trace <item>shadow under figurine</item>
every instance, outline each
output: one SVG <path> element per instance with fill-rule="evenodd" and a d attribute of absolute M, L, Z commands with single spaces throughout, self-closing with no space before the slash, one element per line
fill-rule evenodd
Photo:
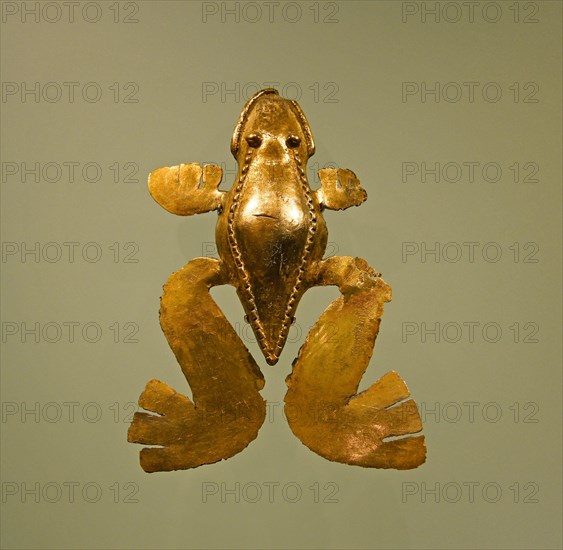
<path fill-rule="evenodd" d="M 328 306 L 308 335 L 293 365 L 285 398 L 286 417 L 293 433 L 310 449 L 329 460 L 366 467 L 406 469 L 415 468 L 426 460 L 424 436 L 392 437 L 420 433 L 423 424 L 405 383 L 395 371 L 389 372 L 360 394 L 357 389 L 371 357 L 385 303 L 391 300 L 391 289 L 364 259 L 344 256 L 323 259 L 328 233 L 322 213 L 324 209 L 340 210 L 359 205 L 368 197 L 352 170 L 320 169 L 321 188 L 313 192 L 308 183 L 305 165 L 316 149 L 307 120 L 296 101 L 284 99 L 273 89 L 264 89 L 253 96 L 244 107 L 232 137 L 231 150 L 239 165 L 236 180 L 229 192 L 218 190 L 222 175 L 220 166 L 194 163 L 157 169 L 149 175 L 149 192 L 162 207 L 176 215 L 192 215 L 218 210 L 216 238 L 220 259 L 196 258 L 171 276 L 164 286 L 160 312 L 160 325 L 193 393 L 193 401 L 161 381 L 151 379 L 139 399 L 139 405 L 149 412 L 136 412 L 128 432 L 128 441 L 154 446 L 140 450 L 141 467 L 148 472 L 188 469 L 226 459 L 242 451 L 255 438 L 266 416 L 266 404 L 259 393 L 265 382 L 258 365 L 210 295 L 211 286 L 233 284 L 268 364 L 274 365 L 281 354 L 300 299 L 313 286 L 337 285 L 342 295 Z"/>

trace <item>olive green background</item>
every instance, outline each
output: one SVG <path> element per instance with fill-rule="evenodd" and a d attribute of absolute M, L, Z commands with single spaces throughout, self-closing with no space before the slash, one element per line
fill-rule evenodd
<path fill-rule="evenodd" d="M 139 1 L 138 23 L 113 23 L 112 2 L 97 2 L 104 14 L 98 23 L 86 23 L 77 11 L 76 22 L 22 21 L 13 16 L 1 25 L 2 82 L 97 82 L 104 89 L 100 102 L 82 100 L 51 102 L 9 95 L 2 104 L 2 162 L 95 162 L 104 168 L 100 181 L 23 182 L 15 175 L 2 183 L 2 240 L 6 243 L 97 242 L 104 254 L 93 264 L 81 258 L 51 262 L 8 256 L 2 264 L 2 321 L 11 323 L 96 322 L 104 329 L 101 341 L 22 342 L 17 334 L 2 344 L 2 401 L 18 408 L 77 402 L 76 418 L 49 422 L 46 415 L 7 416 L 2 423 L 2 480 L 6 487 L 47 486 L 47 498 L 4 494 L 1 531 L 2 548 L 421 548 L 561 549 L 561 366 L 560 362 L 561 2 L 536 2 L 538 23 L 514 22 L 513 2 L 497 2 L 503 17 L 496 24 L 485 20 L 478 5 L 474 21 L 421 21 L 420 11 L 402 22 L 402 2 L 299 2 L 302 14 L 294 24 L 284 19 L 280 2 L 270 23 L 266 10 L 255 24 L 253 6 L 228 2 L 242 17 L 213 15 L 203 23 L 201 2 Z M 179 391 L 190 393 L 157 322 L 161 286 L 173 271 L 213 247 L 215 214 L 179 219 L 159 208 L 146 191 L 146 175 L 157 167 L 185 162 L 223 162 L 234 170 L 228 142 L 246 96 L 201 95 L 204 85 L 251 91 L 269 81 L 299 100 L 315 134 L 317 153 L 309 163 L 332 163 L 355 170 L 369 194 L 361 208 L 326 213 L 331 253 L 365 257 L 394 289 L 362 390 L 391 368 L 402 375 L 422 408 L 428 451 L 427 463 L 412 472 L 372 470 L 332 463 L 310 452 L 292 435 L 281 413 L 286 378 L 305 334 L 294 333 L 277 366 L 268 367 L 254 342 L 247 343 L 265 373 L 271 415 L 247 450 L 227 461 L 193 470 L 146 475 L 138 465 L 139 446 L 126 443 L 127 417 L 148 379 L 161 378 Z M 504 169 L 500 181 L 421 182 L 419 175 L 402 182 L 401 163 L 496 162 Z M 474 102 L 402 96 L 402 82 L 479 82 Z M 479 243 L 474 261 L 415 256 L 402 257 L 402 243 Z M 465 332 L 458 342 L 402 335 L 404 323 L 457 326 L 479 322 L 473 343 Z M 337 293 L 333 288 L 311 290 L 299 305 L 296 329 L 307 330 Z M 243 327 L 242 310 L 232 289 L 219 289 L 213 293 L 231 321 Z M 538 183 L 512 182 L 511 164 L 538 163 Z M 110 324 L 137 323 L 137 343 L 114 343 Z M 137 263 L 114 262 L 110 245 L 138 242 Z M 114 183 L 110 164 L 137 163 L 137 182 Z M 138 83 L 137 103 L 114 102 L 110 85 Z M 511 84 L 538 83 L 537 103 L 515 102 Z M 513 244 L 538 243 L 537 262 L 514 261 Z M 514 342 L 513 323 L 537 325 L 536 343 Z M 48 502 L 57 489 L 79 482 L 75 501 Z M 494 104 L 479 93 L 486 82 L 498 82 L 504 95 Z M 487 323 L 498 323 L 503 332 L 499 342 L 486 342 L 480 330 Z M 503 258 L 485 262 L 480 251 L 489 242 L 499 243 Z M 89 482 L 102 488 L 99 502 L 88 502 L 80 492 Z M 97 403 L 102 416 L 90 423 L 81 416 L 86 403 Z M 219 490 L 204 502 L 203 486 Z M 268 483 L 279 484 L 270 503 Z M 221 186 L 228 189 L 234 176 L 228 173 Z M 437 486 L 441 497 L 423 491 Z M 477 483 L 473 499 L 466 488 Z M 258 485 L 263 496 L 253 503 Z"/>

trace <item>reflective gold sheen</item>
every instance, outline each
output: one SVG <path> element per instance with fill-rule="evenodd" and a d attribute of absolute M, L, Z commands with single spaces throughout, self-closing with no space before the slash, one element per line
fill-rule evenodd
<path fill-rule="evenodd" d="M 287 379 L 285 413 L 293 433 L 314 452 L 330 460 L 367 467 L 406 469 L 417 467 L 425 461 L 424 436 L 393 438 L 422 431 L 421 419 L 404 381 L 392 370 L 361 394 L 356 391 L 371 357 L 385 302 L 391 301 L 391 288 L 362 258 L 334 257 L 323 260 L 328 232 L 321 212 L 325 209 L 339 210 L 362 204 L 368 196 L 353 172 L 343 169 L 320 169 L 321 188 L 313 192 L 306 177 L 306 164 L 316 150 L 310 128 L 297 102 L 280 97 L 275 89 L 265 89 L 253 96 L 244 107 L 231 140 L 231 150 L 238 163 L 237 177 L 230 191 L 218 190 L 223 175 L 220 166 L 193 163 L 157 169 L 149 175 L 149 192 L 162 207 L 178 216 L 218 211 L 216 238 L 220 259 L 196 258 L 168 279 L 161 299 L 160 324 L 192 391 L 193 401 L 156 379 L 148 383 L 138 402 L 148 412 L 136 412 L 128 433 L 128 441 L 154 446 L 140 450 L 141 467 L 148 472 L 187 469 L 229 458 L 244 449 L 256 436 L 265 418 L 266 405 L 260 394 L 265 379 L 252 356 L 208 292 L 213 285 L 234 285 L 267 363 L 276 364 L 283 349 L 300 300 L 307 288 L 335 284 L 343 295 L 330 304 L 310 332 Z"/>

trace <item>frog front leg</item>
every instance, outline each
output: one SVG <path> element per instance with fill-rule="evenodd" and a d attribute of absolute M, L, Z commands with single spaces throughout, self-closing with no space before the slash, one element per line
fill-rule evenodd
<path fill-rule="evenodd" d="M 149 174 L 149 189 L 151 196 L 164 208 L 175 215 L 190 215 L 204 213 L 222 208 L 226 193 L 218 189 L 222 176 L 222 168 L 217 165 L 208 164 L 203 167 L 198 163 L 190 163 L 177 166 L 159 168 Z"/>
<path fill-rule="evenodd" d="M 341 210 L 346 209 L 352 206 L 358 206 L 367 199 L 367 193 L 361 185 L 355 173 L 348 169 L 334 168 L 325 168 L 318 171 L 321 187 L 314 192 L 321 209 Z"/>
<path fill-rule="evenodd" d="M 266 404 L 258 391 L 264 387 L 264 378 L 251 355 L 233 328 L 209 294 L 211 287 L 231 282 L 220 261 L 210 258 L 196 258 L 170 277 L 165 285 L 161 301 L 160 324 L 192 391 L 193 401 L 159 380 L 150 380 L 139 400 L 140 406 L 153 413 L 136 412 L 128 432 L 128 442 L 160 446 L 142 449 L 140 455 L 141 466 L 146 472 L 165 471 L 191 468 L 228 458 L 243 450 L 256 436 L 265 418 Z"/>
<path fill-rule="evenodd" d="M 364 392 L 357 393 L 360 381 L 368 365 L 379 329 L 384 303 L 391 300 L 391 289 L 364 259 L 348 257 L 333 257 L 318 263 L 312 278 L 315 286 L 337 285 L 342 293 L 325 311 L 310 332 L 293 365 L 292 374 L 287 378 L 288 391 L 285 398 L 286 417 L 294 434 L 310 449 L 329 460 L 367 467 L 406 469 L 415 468 L 425 461 L 426 450 L 423 436 L 386 440 L 393 436 L 403 436 L 421 431 L 422 425 L 415 401 L 406 399 L 410 395 L 406 384 L 395 371 L 388 372 Z"/>

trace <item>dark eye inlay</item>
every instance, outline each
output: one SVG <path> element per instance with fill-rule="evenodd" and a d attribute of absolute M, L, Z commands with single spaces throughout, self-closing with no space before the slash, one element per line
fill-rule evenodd
<path fill-rule="evenodd" d="M 297 136 L 292 135 L 288 137 L 286 141 L 286 145 L 291 148 L 298 148 L 301 142 L 300 138 Z"/>
<path fill-rule="evenodd" d="M 262 139 L 260 135 L 256 134 L 249 134 L 246 138 L 246 140 L 249 146 L 253 148 L 257 148 L 261 145 L 262 141 Z"/>

